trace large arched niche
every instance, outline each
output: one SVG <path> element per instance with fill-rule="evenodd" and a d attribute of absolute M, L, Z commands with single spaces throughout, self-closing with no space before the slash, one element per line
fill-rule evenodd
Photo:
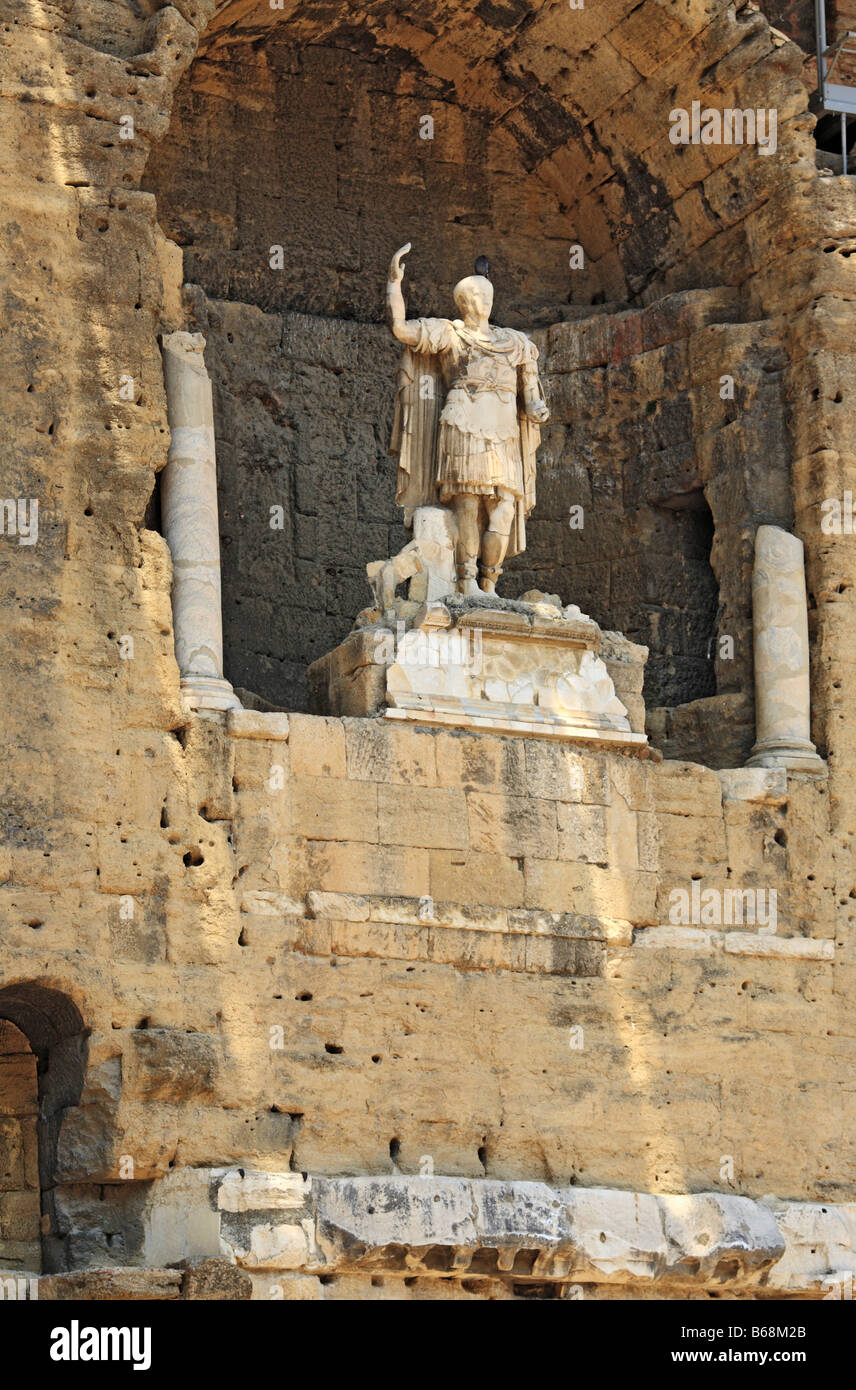
<path fill-rule="evenodd" d="M 527 554 L 509 567 L 500 590 L 512 595 L 534 585 L 555 592 L 649 647 L 648 706 L 683 706 L 719 691 L 751 742 L 750 543 L 757 519 L 791 522 L 780 337 L 764 319 L 752 219 L 809 153 L 800 51 L 775 35 L 755 6 L 603 0 L 588 7 L 510 0 L 439 4 L 247 4 L 237 0 L 218 9 L 176 94 L 169 131 L 149 159 L 144 185 L 157 195 L 160 225 L 183 249 L 188 323 L 206 333 L 218 438 L 226 664 L 231 681 L 282 707 L 305 708 L 305 665 L 341 640 L 368 599 L 364 563 L 394 552 L 406 539 L 393 503 L 393 469 L 387 453 L 396 349 L 383 325 L 383 287 L 389 254 L 409 239 L 408 306 L 413 313 L 448 312 L 452 284 L 484 252 L 492 261 L 498 320 L 539 329 L 553 420 L 545 436 Z M 778 151 L 769 159 L 748 148 L 671 144 L 668 112 L 697 98 L 710 105 L 778 106 Z M 714 384 L 736 364 L 740 385 L 733 402 L 720 401 Z M 717 624 L 736 640 L 735 656 L 718 661 Z M 585 528 L 574 533 L 567 522 L 573 504 L 585 507 Z M 570 268 L 573 245 L 584 248 L 584 269 Z M 274 507 L 284 508 L 284 530 L 269 526 Z M 283 269 L 269 265 L 274 246 L 283 246 Z"/>

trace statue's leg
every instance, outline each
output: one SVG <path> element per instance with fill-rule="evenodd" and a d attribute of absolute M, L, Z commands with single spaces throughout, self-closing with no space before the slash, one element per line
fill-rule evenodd
<path fill-rule="evenodd" d="M 514 518 L 515 501 L 512 496 L 505 495 L 486 500 L 490 520 L 481 540 L 481 589 L 487 593 L 493 593 L 502 571 L 502 564 L 508 547 L 509 537 Z"/>
<path fill-rule="evenodd" d="M 457 525 L 457 538 L 455 550 L 458 585 L 458 592 L 471 595 L 478 593 L 477 574 L 480 537 L 479 526 L 480 497 L 469 494 L 456 494 L 451 499 Z"/>

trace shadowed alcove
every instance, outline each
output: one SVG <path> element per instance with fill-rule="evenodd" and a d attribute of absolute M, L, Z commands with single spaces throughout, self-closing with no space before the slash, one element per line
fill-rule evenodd
<path fill-rule="evenodd" d="M 386 267 L 395 248 L 411 240 L 405 287 L 409 314 L 449 314 L 452 285 L 486 253 L 496 289 L 495 321 L 535 331 L 551 417 L 539 455 L 538 495 L 525 553 L 509 565 L 498 590 L 511 598 L 532 587 L 554 593 L 650 649 L 645 689 L 654 735 L 674 753 L 685 736 L 693 755 L 735 761 L 751 745 L 751 547 L 757 516 L 788 526 L 792 520 L 780 334 L 758 318 L 745 218 L 774 192 L 785 166 L 744 147 L 672 145 L 668 112 L 700 93 L 710 103 L 752 99 L 761 81 L 778 83 L 780 121 L 805 107 L 798 49 L 781 46 L 756 8 L 652 6 L 613 1 L 586 9 L 517 0 L 479 4 L 415 6 L 286 3 L 283 9 L 228 3 L 215 16 L 177 92 L 169 131 L 150 157 L 144 184 L 157 195 L 159 221 L 183 250 L 187 326 L 204 332 L 215 397 L 227 675 L 277 708 L 306 708 L 306 665 L 341 642 L 369 598 L 364 565 L 396 552 L 407 539 L 393 500 L 395 467 L 388 453 L 397 347 L 383 322 Z M 732 638 L 730 657 L 720 658 L 722 634 Z M 688 721 L 670 714 L 692 704 Z"/>
<path fill-rule="evenodd" d="M 57 1268 L 54 1210 L 54 1186 L 60 1130 L 66 1111 L 79 1103 L 83 1089 L 88 1031 L 78 1008 L 70 998 L 54 989 L 27 981 L 0 988 L 0 1133 L 3 1137 L 3 1158 L 0 1174 L 0 1262 L 35 1272 Z M 44 1218 L 44 1239 L 40 1240 Z"/>

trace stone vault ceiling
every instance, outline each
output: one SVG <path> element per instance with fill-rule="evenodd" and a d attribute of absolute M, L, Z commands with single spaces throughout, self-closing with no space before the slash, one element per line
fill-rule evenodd
<path fill-rule="evenodd" d="M 668 141 L 668 112 L 697 98 L 715 106 L 776 104 L 780 127 L 806 109 L 799 49 L 774 31 L 755 4 L 728 5 L 716 0 L 598 0 L 577 11 L 562 0 L 382 0 L 366 5 L 283 0 L 283 9 L 271 9 L 268 1 L 235 0 L 220 7 L 204 30 L 190 79 L 204 90 L 227 64 L 257 62 L 271 46 L 339 48 L 395 71 L 398 95 L 426 95 L 479 115 L 494 134 L 512 139 L 523 168 L 554 194 L 560 213 L 571 212 L 590 258 L 603 262 L 600 277 L 607 299 L 634 298 L 655 280 L 657 292 L 708 282 L 739 281 L 748 271 L 739 262 L 714 275 L 701 272 L 695 252 L 764 201 L 776 180 L 776 160 L 757 160 L 756 151 L 726 146 L 675 147 Z M 246 86 L 234 99 L 253 100 Z"/>

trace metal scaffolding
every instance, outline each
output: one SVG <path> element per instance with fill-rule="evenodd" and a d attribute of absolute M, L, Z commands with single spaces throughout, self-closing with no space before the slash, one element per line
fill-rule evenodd
<path fill-rule="evenodd" d="M 824 111 L 840 113 L 843 172 L 845 176 L 848 172 L 847 145 L 847 115 L 856 115 L 856 84 L 831 80 L 841 58 L 845 56 L 856 56 L 856 32 L 848 31 L 830 45 L 827 45 L 826 0 L 815 0 L 815 14 L 817 53 L 818 87 L 820 103 Z"/>

